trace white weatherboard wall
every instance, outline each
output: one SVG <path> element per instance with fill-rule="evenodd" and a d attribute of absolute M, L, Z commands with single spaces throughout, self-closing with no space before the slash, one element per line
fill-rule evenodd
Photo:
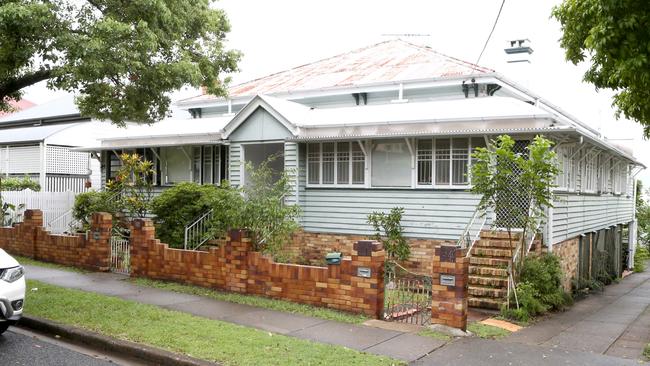
<path fill-rule="evenodd" d="M 467 191 L 461 191 L 394 189 L 321 189 L 307 188 L 304 194 L 302 223 L 306 231 L 319 232 L 330 232 L 367 235 L 372 233 L 372 227 L 367 222 L 367 216 L 374 211 L 387 211 L 394 207 L 403 207 L 405 211 L 402 221 L 405 237 L 457 240 L 473 215 L 479 200 L 477 196 Z"/>
<path fill-rule="evenodd" d="M 626 195 L 581 195 L 573 193 L 558 193 L 557 198 L 554 203 L 553 214 L 553 238 L 552 243 L 556 243 L 573 238 L 581 234 L 609 227 L 618 224 L 624 224 L 632 221 L 634 212 L 634 198 Z"/>

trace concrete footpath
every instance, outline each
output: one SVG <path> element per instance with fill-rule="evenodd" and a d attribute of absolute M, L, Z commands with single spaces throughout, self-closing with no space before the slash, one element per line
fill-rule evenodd
<path fill-rule="evenodd" d="M 551 315 L 534 325 L 510 335 L 506 340 L 512 342 L 550 347 L 560 350 L 573 350 L 618 357 L 634 360 L 642 359 L 643 348 L 650 342 L 650 271 L 632 274 L 618 283 L 607 286 L 602 293 L 594 293 L 584 300 L 578 301 L 568 311 Z"/>
<path fill-rule="evenodd" d="M 233 323 L 293 337 L 342 346 L 374 354 L 382 355 L 410 362 L 421 358 L 444 345 L 444 341 L 418 335 L 413 333 L 413 329 L 391 330 L 363 325 L 353 325 L 295 314 L 221 301 L 204 297 L 184 294 L 142 286 L 126 281 L 127 277 L 110 273 L 79 273 L 36 266 L 26 265 L 26 277 L 54 285 L 102 294 L 188 313 L 201 317 Z"/>
<path fill-rule="evenodd" d="M 391 330 L 365 325 L 353 325 L 222 301 L 135 285 L 124 276 L 108 273 L 80 273 L 26 265 L 27 278 L 55 285 L 108 295 L 183 312 L 210 319 L 219 320 L 303 339 L 343 346 L 365 352 L 388 356 L 418 365 L 636 365 L 642 348 L 650 339 L 650 272 L 632 275 L 618 284 L 608 286 L 602 294 L 595 294 L 577 303 L 568 311 L 551 315 L 533 326 L 512 334 L 504 340 L 488 340 L 472 337 L 455 340 L 449 343 L 415 334 L 413 329 L 399 329 L 399 324 L 391 323 Z"/>

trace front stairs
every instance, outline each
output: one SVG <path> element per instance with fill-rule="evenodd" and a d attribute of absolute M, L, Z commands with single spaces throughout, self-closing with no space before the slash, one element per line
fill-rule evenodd
<path fill-rule="evenodd" d="M 468 292 L 468 305 L 472 307 L 498 310 L 506 302 L 508 283 L 508 277 L 507 268 L 514 254 L 515 247 L 520 239 L 520 233 L 512 233 L 512 244 L 510 243 L 508 233 L 503 231 L 482 231 L 479 238 L 473 246 L 470 258 Z"/>

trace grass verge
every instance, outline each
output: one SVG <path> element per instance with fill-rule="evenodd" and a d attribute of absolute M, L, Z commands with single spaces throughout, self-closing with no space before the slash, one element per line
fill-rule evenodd
<path fill-rule="evenodd" d="M 317 343 L 276 334 L 214 320 L 205 319 L 183 313 L 103 295 L 49 285 L 38 281 L 28 280 L 28 289 L 39 288 L 35 291 L 28 290 L 25 313 L 57 322 L 83 328 L 109 336 L 145 344 L 202 359 L 219 362 L 228 365 L 289 365 L 293 364 L 316 365 L 395 365 L 404 364 L 393 359 L 363 353 L 343 347 Z"/>
<path fill-rule="evenodd" d="M 208 297 L 213 299 L 281 311 L 352 324 L 360 324 L 370 319 L 362 315 L 351 314 L 330 309 L 317 307 L 280 300 L 267 298 L 259 296 L 225 292 L 194 286 L 165 281 L 161 281 L 141 278 L 135 278 L 130 281 L 139 285 L 161 289 L 181 293 Z"/>
<path fill-rule="evenodd" d="M 474 334 L 481 338 L 490 339 L 496 339 L 504 337 L 510 334 L 511 332 L 507 330 L 493 326 L 475 322 L 468 324 L 467 329 Z"/>
<path fill-rule="evenodd" d="M 419 336 L 424 336 L 443 341 L 449 341 L 453 339 L 451 338 L 454 338 L 449 335 L 436 331 L 430 329 L 426 329 L 419 332 L 418 333 Z"/>
<path fill-rule="evenodd" d="M 643 356 L 647 358 L 645 359 L 650 359 L 650 343 L 648 343 L 644 348 L 643 352 Z"/>
<path fill-rule="evenodd" d="M 86 273 L 90 271 L 75 267 L 58 264 L 40 261 L 28 257 L 20 256 L 12 256 L 22 265 L 31 265 L 54 269 L 63 270 L 71 272 Z"/>

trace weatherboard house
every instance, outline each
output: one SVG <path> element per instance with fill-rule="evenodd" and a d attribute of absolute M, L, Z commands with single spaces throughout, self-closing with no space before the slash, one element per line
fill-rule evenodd
<path fill-rule="evenodd" d="M 472 150 L 500 134 L 511 134 L 521 147 L 538 134 L 553 140 L 563 169 L 557 181 L 557 198 L 539 230 L 545 248 L 561 256 L 569 287 L 571 279 L 590 276 L 593 253 L 610 250 L 613 265 L 620 271 L 627 266 L 625 253 L 634 241 L 635 201 L 634 175 L 642 167 L 629 152 L 607 141 L 600 133 L 543 99 L 493 71 L 401 40 L 390 40 L 230 87 L 228 99 L 204 94 L 177 102 L 177 106 L 190 112 L 192 119 L 163 121 L 153 126 L 130 127 L 122 134 L 101 140 L 101 144 L 84 149 L 101 155 L 103 180 L 112 178 L 120 164 L 118 153 L 135 150 L 156 164 L 156 187 L 159 191 L 179 182 L 190 181 L 205 184 L 217 184 L 224 179 L 237 186 L 246 184 L 249 175 L 244 162 L 260 163 L 272 154 L 281 154 L 274 167 L 289 172 L 294 190 L 286 202 L 302 206 L 301 231 L 295 238 L 296 250 L 307 259 L 320 258 L 333 249 L 348 252 L 353 242 L 372 233 L 366 217 L 372 212 L 399 206 L 404 208 L 403 227 L 412 247 L 411 269 L 421 272 L 430 270 L 433 246 L 443 243 L 456 243 L 476 222 L 478 197 L 469 191 L 472 183 L 468 175 Z M 470 270 L 470 305 L 497 307 L 505 294 L 504 253 L 500 257 L 474 256 Z M 491 226 L 487 218 L 480 228 Z"/>

